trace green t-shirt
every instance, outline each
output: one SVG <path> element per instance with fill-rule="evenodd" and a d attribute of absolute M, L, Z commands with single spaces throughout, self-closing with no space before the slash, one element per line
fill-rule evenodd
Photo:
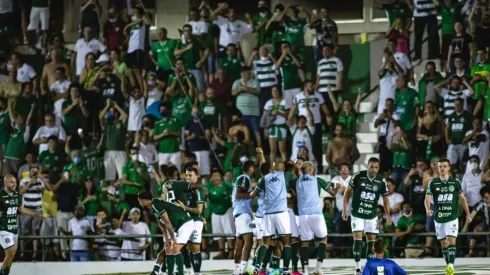
<path fill-rule="evenodd" d="M 443 1 L 439 1 L 440 5 L 440 11 L 442 19 L 441 22 L 441 31 L 442 35 L 452 35 L 455 33 L 454 26 L 455 22 L 456 22 L 460 21 L 461 15 L 461 6 L 457 1 L 453 1 L 451 6 L 446 6 L 445 2 Z"/>
<path fill-rule="evenodd" d="M 391 27 L 394 22 L 396 18 L 400 18 L 404 26 L 407 23 L 408 19 L 412 17 L 413 14 L 411 10 L 407 7 L 400 6 L 398 7 L 394 7 L 387 9 L 389 25 Z"/>
<path fill-rule="evenodd" d="M 88 216 L 96 216 L 99 208 L 100 203 L 99 198 L 100 192 L 100 188 L 98 187 L 92 187 L 95 188 L 95 192 L 92 194 L 93 198 L 84 204 L 85 209 L 87 217 Z M 83 201 L 88 196 L 84 196 L 81 192 L 78 198 L 79 201 Z"/>
<path fill-rule="evenodd" d="M 3 187 L 0 193 L 0 209 L 2 213 L 0 217 L 0 231 L 6 231 L 12 233 L 16 235 L 18 234 L 18 228 L 17 219 L 18 209 L 22 204 L 21 200 L 17 192 L 11 194 L 7 193 Z M 3 238 L 3 242 L 7 244 L 12 243 L 15 241 L 7 237 Z"/>
<path fill-rule="evenodd" d="M 219 128 L 220 117 L 224 116 L 223 115 L 223 109 L 222 105 L 218 102 L 215 101 L 211 102 L 206 101 L 200 103 L 200 111 L 203 116 L 203 119 L 210 123 L 213 128 Z"/>
<path fill-rule="evenodd" d="M 72 164 L 65 165 L 63 169 L 63 172 L 69 172 L 69 181 L 72 183 L 81 183 L 85 181 L 91 174 L 87 167 L 84 163 L 80 163 L 77 165 L 75 165 L 71 163 Z"/>
<path fill-rule="evenodd" d="M 372 179 L 369 178 L 366 170 L 356 173 L 351 179 L 349 185 L 353 188 L 352 205 L 351 215 L 354 217 L 364 219 L 374 219 L 377 214 L 377 207 L 380 196 L 388 196 L 388 191 L 386 181 L 381 175 L 377 175 Z M 356 232 L 356 228 L 352 228 L 352 232 Z"/>
<path fill-rule="evenodd" d="M 58 172 L 61 167 L 63 160 L 63 156 L 59 149 L 54 151 L 54 152 L 49 151 L 51 150 L 46 150 L 40 153 L 37 159 L 40 164 L 46 169 L 51 172 Z"/>
<path fill-rule="evenodd" d="M 167 70 L 171 70 L 175 59 L 174 52 L 177 46 L 177 41 L 172 39 L 167 39 L 164 43 L 158 41 L 153 44 L 150 52 L 152 56 L 154 56 L 157 61 L 157 69 Z"/>
<path fill-rule="evenodd" d="M 145 183 L 143 177 L 137 171 L 138 168 L 142 168 L 141 169 L 142 174 L 148 174 L 148 169 L 146 164 L 142 162 L 138 161 L 136 165 L 132 160 L 128 160 L 124 166 L 123 165 L 122 174 L 127 176 L 127 180 L 134 183 L 136 183 L 140 186 L 128 185 L 124 185 L 124 193 L 127 194 L 137 194 L 142 191 L 144 190 Z"/>
<path fill-rule="evenodd" d="M 447 123 L 450 128 L 450 136 L 451 144 L 462 144 L 464 138 L 467 132 L 472 129 L 472 114 L 466 111 L 464 111 L 459 115 L 455 112 L 449 116 Z"/>
<path fill-rule="evenodd" d="M 152 199 L 152 212 L 156 219 L 161 220 L 161 214 L 167 213 L 169 219 L 174 229 L 174 232 L 177 232 L 181 226 L 187 222 L 192 220 L 188 212 L 187 212 L 180 207 L 176 205 L 163 200 L 157 199 Z"/>
<path fill-rule="evenodd" d="M 204 192 L 205 191 L 201 188 L 202 189 L 195 189 L 190 191 L 188 195 L 188 201 L 187 206 L 193 208 L 197 208 L 199 204 L 204 204 L 205 197 Z M 190 213 L 191 216 L 194 221 L 203 221 L 203 217 L 202 214 L 196 214 Z M 204 212 L 204 205 L 203 207 L 203 214 Z"/>
<path fill-rule="evenodd" d="M 471 73 L 471 77 L 476 77 L 474 76 L 479 75 L 481 76 L 481 80 L 474 82 L 473 87 L 474 90 L 473 99 L 479 99 L 484 91 L 487 87 L 488 85 L 486 79 L 487 75 L 490 70 L 490 64 L 486 63 L 482 64 L 476 64 L 472 66 Z"/>
<path fill-rule="evenodd" d="M 186 69 L 196 69 L 196 64 L 200 61 L 201 57 L 201 51 L 203 52 L 207 49 L 208 49 L 206 45 L 198 38 L 196 37 L 192 37 L 192 49 L 187 51 L 180 56 L 183 59 Z M 182 49 L 187 48 L 188 44 L 187 42 L 183 43 L 182 40 L 178 40 L 177 43 L 177 47 L 178 49 Z M 204 65 L 203 63 L 202 66 Z"/>
<path fill-rule="evenodd" d="M 443 181 L 438 177 L 430 181 L 427 189 L 426 194 L 432 196 L 434 201 L 434 220 L 439 223 L 444 223 L 459 219 L 458 218 L 459 214 L 459 196 L 462 192 L 461 182 L 457 179 L 449 177 L 447 181 Z"/>
<path fill-rule="evenodd" d="M 490 88 L 486 88 L 481 94 L 481 100 L 485 101 L 484 102 L 484 119 L 485 121 L 489 121 L 490 119 Z"/>
<path fill-rule="evenodd" d="M 261 26 L 260 28 L 255 30 L 257 34 L 257 42 L 258 46 L 262 46 L 262 45 L 270 43 L 270 37 L 266 35 L 268 33 L 267 32 L 265 28 L 267 24 L 267 23 L 271 18 L 272 14 L 269 12 L 264 16 L 266 17 L 261 16 L 260 13 L 255 15 L 252 20 L 254 26 L 257 26 L 261 24 L 265 21 L 266 23 Z"/>
<path fill-rule="evenodd" d="M 11 134 L 6 147 L 5 156 L 11 159 L 15 159 L 19 160 L 24 158 L 25 154 L 27 153 L 29 142 L 29 137 L 26 133 L 26 127 L 31 127 L 29 126 L 19 128 L 14 128 Z"/>
<path fill-rule="evenodd" d="M 18 97 L 14 105 L 14 113 L 17 114 L 22 114 L 23 117 L 27 119 L 28 115 L 30 112 L 32 104 L 36 102 L 36 98 L 34 96 L 28 97 L 27 97 L 22 96 Z"/>
<path fill-rule="evenodd" d="M 10 134 L 10 120 L 8 111 L 5 111 L 0 113 L 0 145 L 6 145 L 8 142 Z"/>
<path fill-rule="evenodd" d="M 225 171 L 229 171 L 233 170 L 232 160 L 231 158 L 233 151 L 235 148 L 236 143 L 228 142 L 226 141 L 224 145 L 224 146 L 226 149 L 226 154 L 224 162 L 224 169 Z"/>
<path fill-rule="evenodd" d="M 306 18 L 299 18 L 295 21 L 294 21 L 290 19 L 286 19 L 284 23 L 285 29 L 286 30 L 285 39 L 287 41 L 292 45 L 299 48 L 304 47 L 304 38 L 305 34 L 304 29 L 308 22 Z"/>
<path fill-rule="evenodd" d="M 411 226 L 413 226 L 419 224 L 425 224 L 425 220 L 426 220 L 425 216 L 418 214 L 416 214 L 412 212 L 413 214 L 411 219 L 405 216 L 402 216 L 399 220 L 395 228 L 403 232 L 404 232 Z M 418 242 L 418 236 L 414 236 L 410 234 L 409 233 L 407 243 L 410 244 L 417 244 Z M 421 232 L 412 229 L 412 233 L 416 233 Z"/>
<path fill-rule="evenodd" d="M 397 89 L 395 93 L 395 101 L 396 113 L 400 118 L 401 127 L 404 131 L 408 131 L 413 128 L 413 124 L 416 118 L 415 113 L 416 115 L 416 109 L 420 107 L 420 104 L 418 94 L 415 90 L 411 88 L 407 88 L 406 90 L 402 91 Z"/>
<path fill-rule="evenodd" d="M 104 135 L 105 143 L 105 149 L 109 151 L 125 151 L 126 143 L 126 135 L 127 129 L 126 124 L 121 121 L 113 121 L 105 123 L 105 127 Z"/>
<path fill-rule="evenodd" d="M 79 128 L 86 129 L 87 124 L 87 120 L 85 116 L 83 114 L 80 106 L 74 106 L 70 111 L 70 112 L 65 115 L 64 116 L 64 121 L 63 125 L 67 135 L 76 135 Z M 62 105 L 62 109 L 68 108 L 72 103 L 72 100 L 68 99 L 68 100 L 64 101 Z M 84 102 L 85 105 L 88 102 Z"/>
<path fill-rule="evenodd" d="M 209 207 L 212 213 L 218 215 L 224 215 L 232 206 L 232 196 L 233 186 L 231 183 L 222 180 L 221 182 L 222 186 L 217 186 L 211 182 L 206 185 L 208 191 Z"/>
<path fill-rule="evenodd" d="M 407 149 L 406 150 L 394 136 L 392 139 L 392 146 L 391 151 L 393 151 L 393 167 L 401 167 L 406 169 L 410 169 L 412 162 L 412 157 L 411 148 Z"/>
<path fill-rule="evenodd" d="M 181 131 L 181 127 L 179 121 L 174 117 L 170 117 L 168 118 L 163 118 L 156 122 L 154 128 L 154 135 L 161 135 L 166 129 L 170 132 L 174 132 Z M 160 153 L 174 153 L 179 151 L 179 137 L 173 136 L 168 136 L 164 137 L 158 140 L 159 145 L 158 149 Z"/>
<path fill-rule="evenodd" d="M 357 115 L 356 113 L 351 111 L 348 115 L 346 113 L 342 111 L 339 115 L 338 122 L 339 124 L 343 124 L 344 126 L 344 135 L 347 136 L 352 137 L 350 136 L 355 136 L 357 125 Z"/>
<path fill-rule="evenodd" d="M 178 119 L 180 123 L 181 126 L 185 126 L 192 118 L 192 106 L 194 102 L 194 100 L 193 96 L 180 93 L 175 96 L 171 99 L 172 105 L 172 116 Z"/>
<path fill-rule="evenodd" d="M 241 78 L 241 72 L 242 64 L 238 58 L 225 57 L 218 60 L 218 67 L 223 69 L 223 70 L 230 81 L 234 82 L 235 81 Z"/>
<path fill-rule="evenodd" d="M 280 67 L 280 71 L 282 76 L 282 84 L 283 90 L 295 89 L 303 87 L 302 86 L 302 82 L 299 73 L 298 69 L 299 70 L 298 66 L 294 63 L 293 59 L 289 57 L 286 57 L 283 61 Z"/>
<path fill-rule="evenodd" d="M 334 211 L 331 216 L 327 211 L 322 211 L 323 215 L 327 228 L 327 232 L 336 232 L 334 231 L 335 221 L 335 211 Z"/>

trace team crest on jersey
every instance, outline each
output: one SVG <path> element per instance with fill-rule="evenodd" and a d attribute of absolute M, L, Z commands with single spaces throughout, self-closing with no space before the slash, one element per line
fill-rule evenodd
<path fill-rule="evenodd" d="M 449 186 L 449 191 L 452 192 L 454 191 L 454 186 Z"/>
<path fill-rule="evenodd" d="M 10 238 L 6 238 L 5 241 L 6 244 L 10 243 L 11 239 L 10 241 Z"/>
<path fill-rule="evenodd" d="M 376 185 L 373 186 L 373 191 L 376 191 L 374 192 L 378 191 L 378 186 Z"/>

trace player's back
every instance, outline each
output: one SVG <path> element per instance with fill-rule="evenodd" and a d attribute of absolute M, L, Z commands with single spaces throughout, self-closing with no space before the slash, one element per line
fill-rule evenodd
<path fill-rule="evenodd" d="M 322 212 L 323 203 L 320 198 L 320 194 L 317 177 L 315 176 L 306 174 L 299 177 L 296 183 L 296 190 L 299 215 L 306 215 L 321 214 Z"/>
<path fill-rule="evenodd" d="M 237 178 L 233 188 L 232 200 L 233 210 L 233 215 L 235 216 L 241 214 L 247 213 L 251 215 L 252 213 L 252 204 L 251 206 L 252 199 L 237 199 L 236 196 L 238 189 L 238 188 L 242 189 L 246 192 L 252 192 L 252 189 L 251 180 L 249 176 L 245 174 L 242 174 Z"/>
<path fill-rule="evenodd" d="M 267 174 L 264 178 L 264 187 L 263 185 L 265 195 L 264 198 L 264 211 L 266 214 L 273 213 L 283 212 L 287 211 L 287 189 L 288 185 L 287 182 L 286 173 L 282 172 L 274 172 Z"/>
<path fill-rule="evenodd" d="M 173 227 L 177 230 L 183 224 L 188 221 L 192 220 L 190 214 L 182 208 L 172 203 L 159 199 L 152 199 L 152 212 L 156 218 L 160 220 L 161 215 L 166 212 Z"/>
<path fill-rule="evenodd" d="M 365 266 L 362 275 L 404 275 L 407 273 L 393 261 L 389 259 L 379 258 L 373 258 L 368 261 Z"/>
<path fill-rule="evenodd" d="M 179 200 L 180 201 L 185 204 L 187 203 L 188 197 L 188 193 L 190 192 L 190 188 L 191 184 L 186 181 L 180 181 L 172 180 L 168 182 L 167 187 L 167 192 L 166 201 L 176 204 Z"/>

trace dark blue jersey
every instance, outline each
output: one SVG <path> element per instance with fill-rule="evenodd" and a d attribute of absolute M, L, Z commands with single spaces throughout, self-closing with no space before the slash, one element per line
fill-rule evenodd
<path fill-rule="evenodd" d="M 362 275 L 406 275 L 407 273 L 397 264 L 393 261 L 389 259 L 373 258 L 375 259 L 370 259 L 366 264 L 363 271 Z"/>

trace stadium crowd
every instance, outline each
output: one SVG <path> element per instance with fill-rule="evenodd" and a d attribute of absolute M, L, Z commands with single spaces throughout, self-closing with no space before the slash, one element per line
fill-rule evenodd
<path fill-rule="evenodd" d="M 235 180 L 242 172 L 241 165 L 263 152 L 269 162 L 283 161 L 290 172 L 298 159 L 315 163 L 317 175 L 328 174 L 336 195 L 325 198 L 323 215 L 330 233 L 351 233 L 351 222 L 342 220 L 343 194 L 353 174 L 353 166 L 360 157 L 356 144 L 361 100 L 367 91 L 360 91 L 354 99 L 343 87 L 348 80 L 340 57 L 337 26 L 325 6 L 314 12 L 300 5 L 268 7 L 266 1 L 250 1 L 257 5 L 257 12 L 239 19 L 231 1 L 219 1 L 213 6 L 206 1 L 190 10 L 188 23 L 181 28 L 179 37 L 168 37 L 166 28 L 156 29 L 156 41 L 149 39 L 152 18 L 141 1 L 111 0 L 108 10 L 102 10 L 98 0 L 85 0 L 81 5 L 80 39 L 73 41 L 73 49 L 67 49 L 56 14 L 60 0 L 0 0 L 0 63 L 0 169 L 2 177 L 11 174 L 17 176 L 23 206 L 43 214 L 46 220 L 21 214 L 19 220 L 19 236 L 48 236 L 53 238 L 20 241 L 18 260 L 41 260 L 41 249 L 55 252 L 48 259 L 80 261 L 93 260 L 91 250 L 104 260 L 144 260 L 157 255 L 146 255 L 151 244 L 158 251 L 157 239 L 106 239 L 105 235 L 143 234 L 158 233 L 157 221 L 138 202 L 138 193 L 147 189 L 156 197 L 165 197 L 164 184 L 176 175 L 185 180 L 187 167 L 195 167 L 204 186 L 204 232 L 235 236 L 232 209 L 232 191 Z M 414 257 L 438 255 L 436 238 L 415 236 L 411 233 L 434 232 L 433 217 L 427 217 L 423 203 L 428 182 L 438 175 L 437 161 L 447 157 L 451 162 L 453 176 L 460 178 L 474 221 L 468 225 L 461 214 L 461 232 L 489 232 L 490 174 L 489 168 L 490 71 L 490 5 L 484 0 L 394 1 L 384 6 L 389 22 L 386 33 L 387 42 L 379 74 L 379 101 L 374 125 L 378 130 L 381 173 L 387 178 L 392 226 L 386 223 L 381 199 L 378 208 L 379 230 L 395 236 L 386 239 L 391 257 Z M 233 259 L 234 237 L 202 238 L 201 251 L 219 250 L 214 259 Z M 487 255 L 486 237 L 460 238 L 463 256 Z M 328 257 L 351 257 L 352 240 L 348 238 L 329 237 Z M 306 60 L 304 37 L 308 27 L 316 32 L 314 60 Z M 257 44 L 251 56 L 245 56 L 240 46 L 244 34 L 255 32 Z M 429 54 L 424 75 L 416 76 L 413 68 L 423 63 L 422 49 L 427 44 Z M 52 237 L 59 235 L 95 235 L 102 235 L 94 240 L 74 239 L 70 242 Z M 304 63 L 315 61 L 317 72 L 307 72 Z M 15 50 L 18 44 L 28 45 L 25 55 Z M 15 14 L 21 14 L 20 28 L 12 23 Z M 423 33 L 427 25 L 428 43 L 423 44 Z M 410 34 L 414 32 L 414 50 L 410 49 Z M 440 40 L 437 15 L 442 16 Z M 100 22 L 101 13 L 107 13 L 108 21 Z"/>

